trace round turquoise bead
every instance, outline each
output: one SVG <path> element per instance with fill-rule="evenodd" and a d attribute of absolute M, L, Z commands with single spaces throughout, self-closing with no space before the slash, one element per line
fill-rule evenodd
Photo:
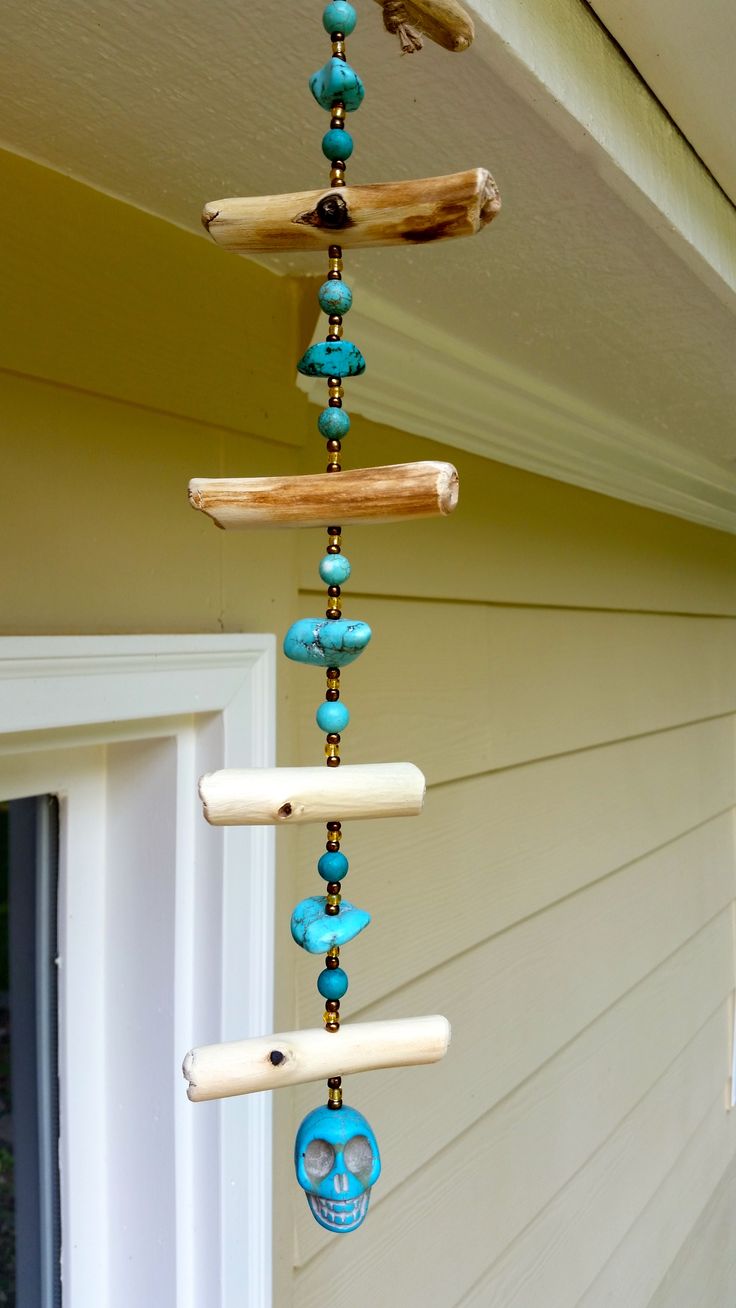
<path fill-rule="evenodd" d="M 342 968 L 324 969 L 317 978 L 317 987 L 320 994 L 326 999 L 339 999 L 344 996 L 348 988 L 348 976 Z"/>
<path fill-rule="evenodd" d="M 342 440 L 349 432 L 351 424 L 349 416 L 344 409 L 332 408 L 326 408 L 320 413 L 317 423 L 319 431 L 324 438 Z"/>
<path fill-rule="evenodd" d="M 320 730 L 326 733 L 341 733 L 347 726 L 350 719 L 349 711 L 341 701 L 330 702 L 325 700 L 319 707 L 316 713 L 316 720 Z"/>
<path fill-rule="evenodd" d="M 323 26 L 330 36 L 334 32 L 342 32 L 347 36 L 353 32 L 357 23 L 357 13 L 353 5 L 344 0 L 333 0 L 326 7 L 323 13 Z"/>
<path fill-rule="evenodd" d="M 349 579 L 351 572 L 351 566 L 347 556 L 342 555 L 325 555 L 319 565 L 319 574 L 323 582 L 327 585 L 336 585 L 341 586 Z"/>
<path fill-rule="evenodd" d="M 327 852 L 322 855 L 317 864 L 317 869 L 322 879 L 328 882 L 333 881 L 340 881 L 347 875 L 349 868 L 349 863 L 347 858 L 343 853 L 339 852 Z"/>
<path fill-rule="evenodd" d="M 346 161 L 352 155 L 354 146 L 353 139 L 350 133 L 342 129 L 330 129 L 322 138 L 322 152 L 329 161 L 341 160 Z"/>
<path fill-rule="evenodd" d="M 320 287 L 318 293 L 318 300 L 324 313 L 345 315 L 350 310 L 353 300 L 352 290 L 345 282 L 334 280 L 323 283 Z"/>

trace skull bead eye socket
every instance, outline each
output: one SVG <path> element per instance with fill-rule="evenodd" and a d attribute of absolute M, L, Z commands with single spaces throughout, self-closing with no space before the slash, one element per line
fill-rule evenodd
<path fill-rule="evenodd" d="M 310 1179 L 315 1182 L 322 1180 L 328 1175 L 334 1166 L 335 1156 L 334 1149 L 330 1143 L 322 1139 L 314 1139 L 308 1145 L 304 1155 L 304 1164 L 305 1170 Z"/>
<path fill-rule="evenodd" d="M 369 1178 L 374 1162 L 374 1153 L 369 1139 L 363 1135 L 357 1135 L 347 1142 L 344 1149 L 344 1157 L 345 1165 L 351 1173 L 363 1180 Z"/>

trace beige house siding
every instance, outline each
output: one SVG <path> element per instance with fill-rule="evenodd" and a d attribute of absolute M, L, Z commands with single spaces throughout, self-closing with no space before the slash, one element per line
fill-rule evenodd
<path fill-rule="evenodd" d="M 351 897 L 374 913 L 372 926 L 344 955 L 351 981 L 345 1012 L 368 1017 L 444 1012 L 453 1022 L 453 1045 L 443 1066 L 353 1078 L 346 1097 L 370 1117 L 383 1148 L 384 1170 L 366 1227 L 348 1241 L 332 1240 L 314 1224 L 292 1176 L 292 1129 L 320 1093 L 316 1086 L 276 1096 L 276 1308 L 338 1302 L 462 1308 L 722 1308 L 736 1292 L 733 1239 L 725 1217 L 733 1188 L 736 1117 L 726 1112 L 734 967 L 734 713 L 736 709 L 736 540 L 725 535 L 357 421 L 345 447 L 352 464 L 446 456 L 461 470 L 461 507 L 449 521 L 350 529 L 344 541 L 354 569 L 345 611 L 372 623 L 370 652 L 344 675 L 344 697 L 354 716 L 344 738 L 345 760 L 411 759 L 429 778 L 426 812 L 419 820 L 346 824 Z M 60 215 L 53 251 L 42 225 L 18 227 L 0 375 L 4 485 L 0 627 L 3 633 L 282 630 L 297 616 L 321 612 L 320 533 L 222 534 L 189 510 L 184 493 L 188 476 L 314 470 L 323 455 L 311 412 L 293 384 L 292 360 L 310 329 L 311 304 L 297 286 L 34 165 L 8 158 L 0 171 L 22 210 Z M 277 1025 L 317 1023 L 316 964 L 292 947 L 287 918 L 296 899 L 313 891 L 320 832 L 308 828 L 280 837 L 277 903 Z M 313 721 L 322 679 L 279 659 L 279 756 L 281 763 L 318 762 L 323 742 Z"/>

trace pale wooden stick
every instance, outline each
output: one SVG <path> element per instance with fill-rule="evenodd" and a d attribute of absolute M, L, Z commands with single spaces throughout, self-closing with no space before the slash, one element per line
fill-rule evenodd
<path fill-rule="evenodd" d="M 183 1075 L 189 1083 L 187 1093 L 191 1101 L 198 1102 L 282 1087 L 370 1070 L 428 1064 L 441 1060 L 447 1052 L 451 1036 L 450 1024 L 444 1016 L 435 1016 L 342 1025 L 338 1033 L 329 1033 L 322 1029 L 311 1029 L 201 1047 L 191 1050 L 183 1061 Z"/>
<path fill-rule="evenodd" d="M 254 769 L 227 769 L 207 774 L 200 779 L 199 791 L 207 821 L 215 826 L 281 824 L 361 818 L 412 816 L 421 813 L 426 785 L 422 772 L 412 763 L 343 765 L 335 769 L 321 767 Z"/>
<path fill-rule="evenodd" d="M 450 463 L 424 461 L 412 463 L 344 471 L 338 476 L 333 474 L 237 479 L 193 479 L 188 487 L 191 506 L 209 515 L 219 527 L 234 529 L 287 526 L 324 526 L 333 519 L 344 525 L 368 521 L 378 523 L 448 514 L 454 510 L 458 497 L 458 473 Z"/>
<path fill-rule="evenodd" d="M 493 218 L 500 208 L 500 196 L 491 175 L 484 169 L 478 168 L 447 176 L 394 183 L 384 183 L 253 198 L 229 198 L 206 204 L 201 220 L 213 238 L 226 249 L 236 253 L 256 251 L 322 251 L 335 242 L 345 247 L 415 244 L 475 234 Z"/>
<path fill-rule="evenodd" d="M 388 0 L 377 0 L 384 8 L 384 13 L 394 17 L 387 25 L 391 31 L 396 30 L 398 18 L 418 29 L 436 43 L 453 52 L 461 52 L 467 49 L 475 38 L 474 25 L 469 15 L 456 0 L 402 0 L 400 7 Z"/>

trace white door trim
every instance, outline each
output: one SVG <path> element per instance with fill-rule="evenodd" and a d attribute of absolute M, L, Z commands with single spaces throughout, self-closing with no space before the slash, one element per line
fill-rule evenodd
<path fill-rule="evenodd" d="M 122 741 L 167 737 L 175 741 L 175 849 L 174 1044 L 170 1105 L 175 1145 L 176 1307 L 267 1308 L 271 1301 L 271 1096 L 259 1095 L 221 1105 L 190 1105 L 178 1065 L 190 1045 L 272 1030 L 274 842 L 272 828 L 211 829 L 202 818 L 196 792 L 197 774 L 221 766 L 271 766 L 275 760 L 275 641 L 271 635 L 184 635 L 180 636 L 26 637 L 0 639 L 0 798 L 50 792 L 60 795 L 62 817 L 60 925 L 60 1035 L 62 1202 L 64 1300 L 76 1308 L 116 1308 L 124 1287 L 111 1285 L 105 1254 L 109 1239 L 108 1204 L 115 1181 L 107 1169 L 105 1094 L 110 1096 L 105 1051 L 111 1036 L 105 1010 L 104 870 L 105 848 L 105 758 L 108 747 Z M 209 889 L 215 886 L 220 896 L 214 919 Z"/>

